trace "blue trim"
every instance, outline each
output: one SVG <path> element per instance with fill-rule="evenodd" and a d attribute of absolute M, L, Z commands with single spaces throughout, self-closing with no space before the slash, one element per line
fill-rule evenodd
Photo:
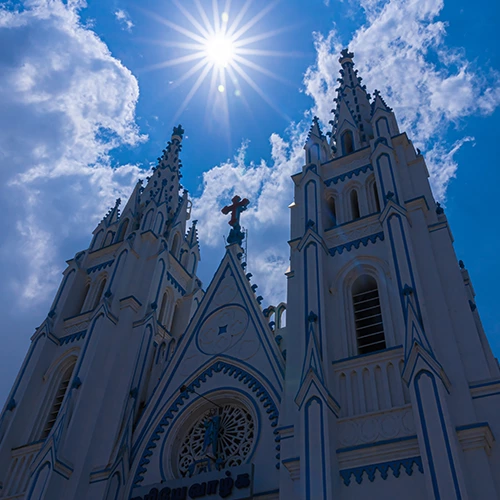
<path fill-rule="evenodd" d="M 311 468 L 309 454 L 309 438 L 310 434 L 309 429 L 309 407 L 313 401 L 319 404 L 321 435 L 322 473 L 323 493 L 323 498 L 327 498 L 326 487 L 326 476 L 325 472 L 326 462 L 325 449 L 324 426 L 323 403 L 319 397 L 315 396 L 307 401 L 304 411 L 305 421 L 305 435 L 306 467 L 306 491 L 307 499 L 312 499 L 310 488 L 311 488 L 311 481 L 310 476 Z"/>
<path fill-rule="evenodd" d="M 127 256 L 128 254 L 128 250 L 124 249 L 120 254 L 117 260 L 116 266 L 115 266 L 110 280 L 107 289 L 107 293 L 111 292 L 111 288 L 114 282 L 115 277 L 119 268 L 123 255 Z"/>
<path fill-rule="evenodd" d="M 321 297 L 319 264 L 318 247 L 317 242 L 311 241 L 304 247 L 304 282 L 307 291 L 309 280 L 308 276 L 309 270 L 307 258 L 307 254 L 309 247 L 314 246 L 314 255 L 313 255 L 315 267 L 316 301 L 317 311 L 317 317 L 320 357 L 322 352 L 322 333 L 321 310 Z M 306 305 L 305 314 L 305 331 L 310 335 L 309 314 L 312 310 L 310 305 L 309 294 L 305 293 L 305 307 Z M 306 343 L 306 350 L 307 348 L 307 341 Z"/>
<path fill-rule="evenodd" d="M 459 431 L 470 429 L 485 427 L 488 427 L 489 429 L 489 424 L 486 422 L 479 422 L 481 423 L 477 423 L 459 426 L 456 427 L 456 430 Z"/>
<path fill-rule="evenodd" d="M 429 210 L 429 206 L 425 197 L 426 196 L 421 196 L 413 198 L 412 198 L 403 202 L 406 204 L 408 204 L 414 201 L 416 201 L 422 199 L 423 199 L 428 210 Z"/>
<path fill-rule="evenodd" d="M 350 357 L 343 358 L 339 360 L 333 361 L 332 360 L 332 365 L 338 364 L 339 363 L 369 356 L 377 355 L 385 352 L 403 348 L 403 345 L 399 345 L 391 347 L 385 349 L 369 353 L 362 354 Z"/>
<path fill-rule="evenodd" d="M 294 425 L 288 425 L 284 426 L 278 427 L 275 429 L 278 433 L 284 430 L 294 428 Z"/>
<path fill-rule="evenodd" d="M 363 480 L 363 475 L 365 472 L 370 482 L 375 481 L 375 474 L 377 470 L 379 471 L 382 479 L 387 480 L 389 469 L 391 469 L 394 477 L 399 478 L 400 476 L 400 469 L 402 465 L 406 473 L 409 476 L 413 474 L 413 465 L 416 465 L 420 473 L 424 474 L 421 457 L 418 456 L 409 458 L 373 464 L 347 469 L 341 470 L 340 474 L 346 487 L 351 484 L 351 475 L 354 475 L 357 483 L 361 484 Z"/>
<path fill-rule="evenodd" d="M 449 462 L 450 469 L 453 479 L 455 489 L 456 497 L 459 500 L 462 498 L 460 489 L 458 484 L 458 480 L 454 464 L 448 435 L 435 378 L 433 374 L 427 370 L 423 370 L 415 376 L 414 385 L 420 419 L 427 457 L 430 469 L 435 498 L 437 500 L 441 498 L 433 459 L 423 406 L 420 390 L 419 380 L 422 375 L 429 377 L 433 386 L 435 400 L 443 435 Z"/>
<path fill-rule="evenodd" d="M 163 258 L 162 257 L 159 261 L 159 265 L 160 263 L 162 267 L 162 270 L 160 274 L 160 278 L 154 303 L 158 304 L 159 295 L 161 290 L 164 276 L 166 268 L 166 264 Z"/>
<path fill-rule="evenodd" d="M 87 270 L 87 274 L 90 274 L 100 270 L 104 269 L 109 266 L 111 266 L 114 262 L 115 259 L 110 259 L 112 260 L 107 261 L 89 268 Z"/>
<path fill-rule="evenodd" d="M 340 224 L 336 224 L 334 227 L 330 228 L 324 230 L 324 232 L 328 232 L 336 230 L 341 227 L 353 224 L 355 222 L 359 222 L 359 221 L 364 219 L 371 218 L 375 215 L 380 215 L 380 211 L 376 212 L 374 212 L 360 217 L 356 219 L 345 222 Z M 292 240 L 287 241 L 289 242 L 287 243 L 292 243 L 296 241 L 296 240 L 300 240 L 302 238 L 296 238 Z"/>
<path fill-rule="evenodd" d="M 59 341 L 60 345 L 71 343 L 78 340 L 85 338 L 85 336 L 87 332 L 87 330 L 82 330 L 84 331 L 77 332 L 73 334 L 69 335 L 59 338 Z"/>
<path fill-rule="evenodd" d="M 486 394 L 482 395 L 472 396 L 472 399 L 478 399 L 492 396 L 499 395 L 500 395 L 500 392 L 493 392 L 495 393 Z"/>
<path fill-rule="evenodd" d="M 261 496 L 264 496 L 274 494 L 279 494 L 280 489 L 274 489 L 276 490 L 265 491 L 267 492 L 254 493 L 252 498 L 257 498 Z"/>
<path fill-rule="evenodd" d="M 284 459 L 283 458 L 282 463 L 285 464 L 293 462 L 300 461 L 300 457 L 293 457 L 295 458 Z"/>
<path fill-rule="evenodd" d="M 326 180 L 324 182 L 326 186 L 330 186 L 332 184 L 337 184 L 339 181 L 342 182 L 346 179 L 350 179 L 354 176 L 358 176 L 362 173 L 366 173 L 369 171 L 373 171 L 373 165 L 369 164 L 350 171 L 346 172 L 342 174 Z"/>
<path fill-rule="evenodd" d="M 397 204 L 399 204 L 399 198 L 395 179 L 392 164 L 391 157 L 386 153 L 382 153 L 376 158 L 377 168 L 381 183 L 383 198 L 386 204 L 389 202 L 386 198 L 387 193 L 384 188 L 383 183 L 383 178 L 381 172 L 380 159 L 385 156 L 388 160 L 390 173 L 396 200 Z"/>
<path fill-rule="evenodd" d="M 225 269 L 221 271 L 224 260 L 223 260 L 214 276 L 220 275 L 219 281 L 213 286 L 210 297 L 205 301 L 205 295 L 200 306 L 204 305 L 204 309 L 198 316 L 198 312 L 193 318 L 198 318 L 196 324 L 190 322 L 186 330 L 190 330 L 192 334 L 187 340 L 182 351 L 178 356 L 174 367 L 169 365 L 164 369 L 171 368 L 169 376 L 167 380 L 163 379 L 164 385 L 162 391 L 157 397 L 155 405 L 148 418 L 148 423 L 143 426 L 136 440 L 132 452 L 132 456 L 136 453 L 140 442 L 145 438 L 145 434 L 147 430 L 152 424 L 151 420 L 153 419 L 163 396 L 170 389 L 170 384 L 173 378 L 176 374 L 177 369 L 181 363 L 194 338 L 199 326 L 206 316 L 207 312 L 216 294 L 215 293 L 221 282 L 225 277 L 227 272 L 232 273 L 231 264 L 227 263 Z M 260 313 L 255 306 L 255 301 L 246 291 L 244 283 L 238 282 L 237 277 L 241 278 L 241 274 L 234 275 L 237 288 L 241 295 L 244 302 L 250 304 L 253 309 L 253 313 L 249 315 L 258 336 L 263 346 L 268 347 L 264 351 L 274 374 L 280 392 L 278 393 L 275 388 L 276 383 L 272 383 L 260 372 L 259 377 L 263 379 L 268 383 L 270 388 L 274 393 L 276 399 L 280 402 L 280 394 L 283 389 L 282 382 L 284 371 L 277 356 L 273 354 L 274 364 L 269 355 L 269 351 L 274 354 L 272 340 L 269 335 L 260 335 L 267 333 L 266 327 L 260 328 L 261 323 L 255 323 L 255 319 L 259 317 Z M 229 251 L 226 254 L 235 269 L 241 264 L 237 263 Z M 240 360 L 236 360 L 238 363 L 246 365 L 250 370 L 254 368 L 250 365 Z M 234 358 L 228 356 L 223 357 L 230 360 Z M 213 362 L 213 358 L 206 363 L 208 364 Z M 276 363 L 278 371 L 274 368 Z M 209 287 L 212 287 L 213 280 Z M 181 344 L 183 339 L 178 342 Z"/>
<path fill-rule="evenodd" d="M 396 443 L 417 439 L 417 435 L 411 435 L 413 436 L 408 436 L 380 441 L 365 444 L 357 445 L 349 447 L 339 448 L 335 451 L 338 453 L 344 453 L 357 450 L 370 448 Z"/>
<path fill-rule="evenodd" d="M 350 251 L 353 246 L 357 249 L 362 245 L 366 247 L 369 242 L 376 243 L 377 240 L 384 241 L 384 235 L 383 231 L 378 233 L 374 234 L 343 244 L 333 248 L 329 249 L 330 256 L 335 256 L 336 253 L 342 254 L 344 250 Z"/>
<path fill-rule="evenodd" d="M 469 386 L 470 389 L 482 387 L 498 384 L 500 384 L 500 380 L 494 380 L 496 381 L 487 382 L 483 383 L 475 384 Z"/>
<path fill-rule="evenodd" d="M 308 188 L 311 183 L 313 185 L 314 201 L 314 209 L 315 221 L 314 219 L 315 227 L 313 228 L 317 233 L 317 229 L 319 221 L 318 211 L 317 194 L 317 185 L 315 180 L 311 179 L 306 184 L 304 187 L 305 207 L 305 212 L 306 231 L 307 229 L 307 224 L 310 219 L 309 214 L 310 216 L 310 202 L 308 198 Z"/>
<path fill-rule="evenodd" d="M 165 427 L 169 426 L 176 417 L 179 411 L 184 404 L 184 400 L 189 400 L 191 394 L 195 394 L 194 391 L 200 388 L 202 383 L 206 382 L 208 377 L 212 377 L 216 373 L 222 373 L 239 380 L 255 393 L 255 398 L 251 398 L 249 394 L 233 387 L 226 387 L 226 390 L 230 390 L 242 392 L 255 404 L 255 400 L 259 400 L 265 409 L 272 427 L 276 427 L 279 416 L 279 411 L 270 395 L 261 383 L 254 376 L 242 369 L 222 361 L 218 361 L 201 372 L 187 387 L 185 391 L 181 392 L 164 414 L 160 422 L 152 434 L 144 449 L 135 474 L 133 482 L 133 488 L 144 480 L 144 474 L 147 470 L 145 466 L 150 462 L 149 458 L 153 453 L 151 450 L 157 446 L 155 442 L 160 439 L 160 434 L 165 433 Z M 222 390 L 220 387 L 206 393 Z"/>
<path fill-rule="evenodd" d="M 167 280 L 171 282 L 173 285 L 181 294 L 183 296 L 187 293 L 185 289 L 178 283 L 169 271 L 167 271 Z M 183 266 L 182 266 L 184 270 L 185 270 Z"/>
<path fill-rule="evenodd" d="M 62 294 L 65 288 L 69 278 L 72 274 L 76 272 L 74 268 L 66 275 L 63 281 L 62 285 L 58 291 L 58 292 L 54 301 L 54 304 L 51 310 L 55 311 L 57 307 Z"/>
<path fill-rule="evenodd" d="M 128 299 L 133 299 L 137 302 L 139 306 L 142 306 L 142 304 L 135 296 L 131 295 L 124 297 L 121 300 L 120 298 L 120 302 L 124 301 Z"/>

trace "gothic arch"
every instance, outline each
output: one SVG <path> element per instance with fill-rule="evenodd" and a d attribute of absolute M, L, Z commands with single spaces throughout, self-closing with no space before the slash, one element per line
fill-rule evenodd
<path fill-rule="evenodd" d="M 158 235 L 160 235 L 163 227 L 164 218 L 162 212 L 159 211 L 157 214 L 154 225 L 154 232 Z"/>
<path fill-rule="evenodd" d="M 103 243 L 103 247 L 105 247 L 111 245 L 113 241 L 114 235 L 115 234 L 113 231 L 109 230 L 107 233 Z"/>
<path fill-rule="evenodd" d="M 95 235 L 92 242 L 90 246 L 90 251 L 93 251 L 98 249 L 102 246 L 104 234 L 104 229 L 100 229 Z"/>
<path fill-rule="evenodd" d="M 142 226 L 142 231 L 146 231 L 150 228 L 153 216 L 154 209 L 152 207 L 146 214 L 144 217 L 143 223 Z"/>
<path fill-rule="evenodd" d="M 176 231 L 172 239 L 171 249 L 171 253 L 177 260 L 181 241 L 180 232 Z"/>
<path fill-rule="evenodd" d="M 341 198 L 337 192 L 329 189 L 325 192 L 326 206 L 326 212 L 325 229 L 329 229 L 333 228 L 339 224 L 340 202 Z"/>
<path fill-rule="evenodd" d="M 121 242 L 124 240 L 129 224 L 129 220 L 127 217 L 121 224 L 119 229 L 117 233 L 116 242 Z"/>
<path fill-rule="evenodd" d="M 386 263 L 375 257 L 361 257 L 346 264 L 337 274 L 332 282 L 331 289 L 334 293 L 332 298 L 335 303 L 335 308 L 344 326 L 345 334 L 341 336 L 341 345 L 339 350 L 339 359 L 357 355 L 356 333 L 354 323 L 354 314 L 352 302 L 352 287 L 357 278 L 363 275 L 374 277 L 378 287 L 387 347 L 391 347 L 397 345 L 394 333 L 395 320 L 392 306 L 397 303 L 398 298 L 394 295 L 389 276 L 389 269 Z"/>
<path fill-rule="evenodd" d="M 200 389 L 207 380 L 217 374 L 225 375 L 228 379 L 230 386 L 223 389 L 229 391 L 238 389 L 237 384 L 247 386 L 244 394 L 260 408 L 260 412 L 263 422 L 266 416 L 272 428 L 277 427 L 279 416 L 278 406 L 280 401 L 276 393 L 272 396 L 273 388 L 265 386 L 261 376 L 249 366 L 240 362 L 218 357 L 203 366 L 182 385 L 186 390 L 180 393 L 174 393 L 166 403 L 144 424 L 144 428 L 156 429 L 151 435 L 146 436 L 139 433 L 142 442 L 134 444 L 133 448 L 138 447 L 133 465 L 131 469 L 133 472 L 126 490 L 130 492 L 134 485 L 139 485 L 143 479 L 151 459 L 153 449 L 159 450 L 158 440 L 167 441 L 169 432 L 172 427 L 191 405 L 193 401 L 201 399 L 192 391 L 201 392 Z"/>
<path fill-rule="evenodd" d="M 365 194 L 368 205 L 369 213 L 375 213 L 380 212 L 381 208 L 379 196 L 378 191 L 377 183 L 374 175 L 373 174 L 368 177 L 365 183 Z"/>
<path fill-rule="evenodd" d="M 358 219 L 365 214 L 362 197 L 362 194 L 364 190 L 362 184 L 357 181 L 350 181 L 344 188 L 342 192 L 344 214 L 346 214 L 345 218 L 345 222 L 350 222 Z M 358 208 L 356 209 L 354 205 Z"/>
<path fill-rule="evenodd" d="M 71 388 L 71 383 L 78 358 L 79 348 L 72 348 L 67 351 L 52 363 L 44 375 L 42 379 L 46 386 L 34 428 L 30 437 L 30 443 L 45 438 L 42 434 L 46 428 L 49 415 L 53 410 L 56 398 L 60 399 L 56 414 L 56 419 L 63 402 Z M 60 384 L 65 383 L 64 391 L 62 396 L 57 394 L 62 389 Z"/>
<path fill-rule="evenodd" d="M 101 300 L 104 293 L 105 288 L 108 281 L 108 276 L 106 272 L 96 278 L 92 287 L 89 304 L 90 304 L 89 310 L 94 310 L 99 304 Z"/>
<path fill-rule="evenodd" d="M 355 150 L 354 136 L 353 131 L 348 128 L 341 132 L 340 140 L 342 148 L 342 151 L 343 155 L 346 155 L 354 152 Z"/>

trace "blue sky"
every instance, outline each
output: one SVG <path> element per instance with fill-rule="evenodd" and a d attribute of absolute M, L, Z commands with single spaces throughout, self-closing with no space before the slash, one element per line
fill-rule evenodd
<path fill-rule="evenodd" d="M 0 8 L 0 164 L 2 171 L 0 210 L 3 237 L 0 243 L 2 336 L 3 347 L 0 353 L 0 399 L 5 399 L 27 349 L 31 335 L 47 313 L 66 261 L 88 245 L 93 227 L 117 196 L 127 197 L 138 176 L 144 178 L 165 145 L 175 120 L 187 130 L 182 153 L 184 185 L 190 191 L 202 241 L 201 279 L 207 284 L 222 255 L 227 226 L 218 209 L 236 192 L 253 202 L 242 221 L 249 231 L 249 266 L 267 302 L 284 300 L 289 210 L 293 192 L 289 175 L 301 168 L 303 137 L 314 113 L 327 125 L 338 74 L 338 49 L 347 46 L 355 52 L 355 62 L 370 91 L 378 88 L 398 117 L 400 125 L 425 154 L 435 195 L 444 203 L 451 226 L 458 256 L 464 260 L 472 278 L 483 323 L 496 355 L 500 357 L 500 322 L 497 311 L 499 273 L 496 252 L 499 242 L 496 201 L 500 179 L 498 155 L 500 90 L 499 3 L 494 1 L 436 0 L 282 0 L 272 4 L 266 0 L 249 2 L 218 0 L 219 17 L 226 11 L 229 25 L 245 10 L 239 27 L 251 24 L 239 39 L 252 38 L 243 68 L 247 77 L 228 78 L 223 92 L 210 91 L 211 72 L 184 109 L 180 109 L 202 70 L 178 84 L 198 60 L 175 65 L 168 62 L 193 52 L 175 45 L 194 41 L 174 27 L 197 31 L 174 1 L 164 0 L 20 1 L 6 1 Z M 185 0 L 179 5 L 200 20 L 195 0 Z M 201 0 L 209 18 L 213 20 L 212 1 Z"/>

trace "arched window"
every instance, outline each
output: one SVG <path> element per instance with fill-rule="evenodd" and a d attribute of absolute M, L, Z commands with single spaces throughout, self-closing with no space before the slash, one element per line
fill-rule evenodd
<path fill-rule="evenodd" d="M 363 354 L 375 352 L 386 348 L 380 301 L 377 284 L 374 278 L 368 275 L 363 275 L 356 279 L 352 288 L 352 295 L 356 336 L 357 341 L 358 353 Z"/>
<path fill-rule="evenodd" d="M 331 228 L 337 225 L 336 202 L 334 197 L 330 197 L 327 202 L 328 208 L 329 224 L 327 225 Z"/>
<path fill-rule="evenodd" d="M 116 241 L 119 242 L 123 241 L 125 237 L 129 223 L 129 221 L 127 218 L 121 225 L 117 236 Z"/>
<path fill-rule="evenodd" d="M 286 306 L 282 305 L 278 307 L 277 314 L 277 327 L 280 328 L 284 328 L 286 325 Z"/>
<path fill-rule="evenodd" d="M 358 195 L 357 190 L 353 189 L 350 194 L 350 199 L 351 211 L 352 219 L 355 220 L 360 218 L 360 211 L 359 206 Z"/>
<path fill-rule="evenodd" d="M 90 286 L 90 282 L 85 285 L 85 286 L 79 301 L 77 310 L 76 314 L 80 314 L 84 312 L 84 308 L 86 300 L 87 297 L 89 292 Z"/>
<path fill-rule="evenodd" d="M 104 231 L 102 228 L 101 231 L 100 229 L 96 235 L 95 235 L 91 245 L 91 251 L 97 250 L 101 247 L 104 235 Z"/>
<path fill-rule="evenodd" d="M 167 326 L 169 307 L 169 300 L 170 296 L 167 290 L 163 295 L 159 313 L 158 317 L 158 321 L 166 328 Z"/>
<path fill-rule="evenodd" d="M 347 130 L 342 134 L 341 138 L 342 150 L 344 155 L 351 153 L 354 151 L 354 144 L 353 135 L 352 131 L 348 130 Z"/>
<path fill-rule="evenodd" d="M 113 238 L 114 234 L 112 231 L 108 231 L 108 232 L 106 235 L 103 246 L 105 247 L 109 245 L 111 245 Z"/>
<path fill-rule="evenodd" d="M 142 230 L 145 231 L 149 229 L 150 229 L 151 224 L 153 215 L 154 209 L 150 209 L 145 216 L 143 221 Z"/>
<path fill-rule="evenodd" d="M 46 439 L 48 436 L 55 423 L 70 382 L 71 376 L 76 363 L 76 361 L 65 369 L 60 380 L 59 385 L 56 392 L 48 415 L 41 434 L 40 439 Z"/>
<path fill-rule="evenodd" d="M 171 250 L 172 255 L 177 258 L 180 242 L 180 238 L 179 233 L 176 233 L 174 236 L 172 245 Z"/>
<path fill-rule="evenodd" d="M 97 290 L 96 294 L 94 298 L 92 309 L 96 308 L 100 302 L 103 294 L 106 283 L 106 279 L 102 279 Z"/>
<path fill-rule="evenodd" d="M 372 185 L 371 183 L 372 194 L 374 202 L 375 209 L 378 213 L 380 210 L 380 203 L 378 193 L 377 185 L 375 181 L 373 181 Z"/>

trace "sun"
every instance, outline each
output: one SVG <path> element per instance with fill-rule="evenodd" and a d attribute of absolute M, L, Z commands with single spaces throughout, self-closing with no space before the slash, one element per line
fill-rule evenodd
<path fill-rule="evenodd" d="M 232 39 L 221 33 L 213 36 L 206 40 L 206 53 L 209 60 L 213 62 L 216 66 L 226 68 L 232 63 L 235 51 Z"/>
<path fill-rule="evenodd" d="M 157 69 L 186 64 L 186 72 L 169 86 L 170 90 L 178 87 L 191 78 L 196 77 L 191 87 L 173 119 L 175 122 L 205 81 L 210 80 L 208 103 L 220 105 L 217 114 L 222 113 L 229 124 L 229 112 L 228 107 L 229 97 L 241 99 L 249 109 L 242 86 L 248 86 L 255 92 L 270 106 L 284 118 L 288 119 L 277 107 L 249 74 L 250 70 L 260 73 L 286 84 L 290 83 L 256 62 L 254 58 L 271 57 L 294 57 L 298 54 L 256 48 L 255 44 L 274 36 L 289 28 L 278 28 L 264 33 L 253 30 L 257 23 L 275 7 L 279 0 L 269 2 L 252 17 L 248 18 L 248 11 L 252 2 L 247 0 L 238 12 L 230 11 L 231 0 L 225 0 L 223 9 L 219 9 L 219 0 L 211 0 L 211 17 L 204 7 L 209 3 L 198 0 L 186 0 L 182 3 L 178 0 L 171 0 L 184 16 L 191 29 L 150 12 L 144 12 L 185 38 L 177 40 L 160 41 L 156 42 L 166 47 L 189 51 L 186 55 L 164 61 L 144 69 Z"/>

